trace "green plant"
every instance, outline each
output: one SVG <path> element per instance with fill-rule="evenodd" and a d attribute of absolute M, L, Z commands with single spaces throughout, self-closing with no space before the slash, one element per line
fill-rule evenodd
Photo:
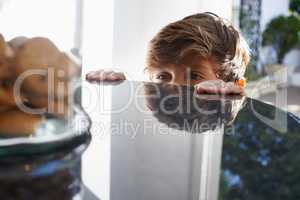
<path fill-rule="evenodd" d="M 281 64 L 285 55 L 285 54 L 300 43 L 300 37 L 299 39 L 300 31 L 300 21 L 299 16 L 292 15 L 290 16 L 280 16 L 273 19 L 267 26 L 267 27 L 263 33 L 262 38 L 262 46 L 271 45 L 274 47 L 277 54 L 277 62 Z"/>
<path fill-rule="evenodd" d="M 300 0 L 290 0 L 290 4 L 289 5 L 290 11 L 299 15 L 300 13 Z"/>

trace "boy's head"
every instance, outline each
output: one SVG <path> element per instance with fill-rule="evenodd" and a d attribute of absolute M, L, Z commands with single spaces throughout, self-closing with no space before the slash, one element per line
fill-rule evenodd
<path fill-rule="evenodd" d="M 151 40 L 148 54 L 146 71 L 150 74 L 150 79 L 155 82 L 165 82 L 183 85 L 193 85 L 205 80 L 221 79 L 225 81 L 234 81 L 243 77 L 250 58 L 249 53 L 249 47 L 240 33 L 230 24 L 214 14 L 210 13 L 201 13 L 186 17 L 183 19 L 170 24 L 165 27 Z"/>

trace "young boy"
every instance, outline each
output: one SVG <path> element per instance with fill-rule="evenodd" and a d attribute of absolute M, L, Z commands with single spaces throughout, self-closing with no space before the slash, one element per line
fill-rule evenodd
<path fill-rule="evenodd" d="M 250 59 L 249 48 L 242 35 L 231 25 L 223 19 L 212 13 L 201 13 L 186 17 L 183 19 L 168 25 L 161 30 L 150 42 L 150 48 L 148 54 L 146 70 L 151 81 L 183 85 L 193 85 L 199 93 L 243 94 L 243 85 L 237 84 L 237 81 L 242 80 L 248 63 Z M 88 81 L 118 81 L 126 79 L 125 74 L 104 70 L 89 72 L 86 77 Z"/>

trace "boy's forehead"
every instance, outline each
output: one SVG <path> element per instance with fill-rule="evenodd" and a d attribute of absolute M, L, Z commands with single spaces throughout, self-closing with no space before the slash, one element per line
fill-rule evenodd
<path fill-rule="evenodd" d="M 198 68 L 197 67 L 207 68 L 206 67 L 216 68 L 216 70 L 219 66 L 220 65 L 216 58 L 217 57 L 211 56 L 202 56 L 196 53 L 187 53 L 181 60 L 181 64 L 187 66 L 194 67 Z"/>
<path fill-rule="evenodd" d="M 200 64 L 204 62 L 212 62 L 212 57 L 208 56 L 202 56 L 196 53 L 188 53 L 183 56 L 182 57 L 179 61 L 180 64 L 185 65 L 196 65 Z"/>

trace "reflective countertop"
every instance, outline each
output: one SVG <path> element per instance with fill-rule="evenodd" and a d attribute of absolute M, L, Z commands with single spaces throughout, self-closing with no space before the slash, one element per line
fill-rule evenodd
<path fill-rule="evenodd" d="M 83 107 L 91 118 L 92 122 L 92 140 L 82 159 L 82 179 L 87 189 L 95 199 L 109 200 L 183 200 L 206 199 L 210 200 L 255 199 L 300 199 L 300 191 L 300 121 L 298 117 L 273 106 L 246 97 L 234 96 L 204 95 L 196 95 L 192 88 L 160 84 L 127 81 L 113 85 L 105 84 L 92 84 L 84 82 L 82 87 Z"/>

